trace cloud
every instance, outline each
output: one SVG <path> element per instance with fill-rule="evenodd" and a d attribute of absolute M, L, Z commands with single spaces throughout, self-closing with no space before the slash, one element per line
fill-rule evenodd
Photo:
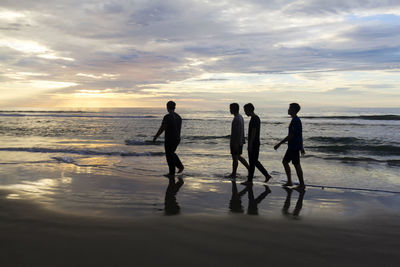
<path fill-rule="evenodd" d="M 309 15 L 317 15 L 324 16 L 328 14 L 358 13 L 365 12 L 371 13 L 375 10 L 379 10 L 380 13 L 383 10 L 392 10 L 392 13 L 396 9 L 400 9 L 400 3 L 395 0 L 384 0 L 380 1 L 370 0 L 354 0 L 350 1 L 342 0 L 332 0 L 328 1 L 320 0 L 311 0 L 309 1 L 295 1 L 287 7 L 286 12 L 293 13 L 299 13 Z"/>
<path fill-rule="evenodd" d="M 324 94 L 328 94 L 344 96 L 345 95 L 358 95 L 366 93 L 365 91 L 356 90 L 352 90 L 349 88 L 335 88 L 322 93 Z"/>
<path fill-rule="evenodd" d="M 54 90 L 69 99 L 79 90 L 98 90 L 103 93 L 112 89 L 113 97 L 142 94 L 145 85 L 164 94 L 179 95 L 182 99 L 205 98 L 209 101 L 217 92 L 219 98 L 230 98 L 237 93 L 251 92 L 290 91 L 296 88 L 298 93 L 305 95 L 310 91 L 343 94 L 362 90 L 363 83 L 370 97 L 374 96 L 372 86 L 381 82 L 388 86 L 379 90 L 398 90 L 398 80 L 389 77 L 386 72 L 400 70 L 400 31 L 398 25 L 400 18 L 400 3 L 396 1 L 346 1 L 342 0 L 324 1 L 320 0 L 292 1 L 287 0 L 215 1 L 200 1 L 88 0 L 84 1 L 68 0 L 43 1 L 3 0 L 0 10 L 0 62 L 2 69 L 0 77 L 0 88 L 15 82 L 16 78 L 27 81 L 33 79 L 20 73 L 46 73 L 44 77 L 38 75 L 37 80 L 74 84 Z M 358 77 L 360 71 L 368 71 L 377 80 L 373 83 Z M 37 93 L 39 98 L 45 91 L 32 86 L 30 95 Z M 21 92 L 16 98 L 25 98 Z M 336 88 L 350 88 L 342 91 Z"/>

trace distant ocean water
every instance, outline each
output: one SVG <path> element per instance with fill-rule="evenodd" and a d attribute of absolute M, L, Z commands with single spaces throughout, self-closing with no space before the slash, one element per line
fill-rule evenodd
<path fill-rule="evenodd" d="M 162 137 L 155 143 L 151 142 L 166 112 L 164 109 L 103 109 L 78 111 L 58 110 L 0 110 L 0 184 L 5 187 L 14 186 L 27 192 L 39 190 L 31 184 L 39 181 L 52 184 L 53 167 L 62 164 L 69 166 L 68 172 L 104 174 L 118 176 L 136 175 L 157 177 L 167 172 Z M 302 160 L 306 183 L 318 185 L 400 191 L 400 108 L 386 109 L 304 109 L 299 114 L 303 124 L 303 132 L 306 155 Z M 177 108 L 177 112 L 183 117 L 182 140 L 177 152 L 185 165 L 185 175 L 213 181 L 226 179 L 223 176 L 231 171 L 231 159 L 229 153 L 229 136 L 232 117 L 227 110 L 198 111 Z M 285 108 L 280 109 L 255 109 L 261 120 L 261 138 L 260 161 L 272 173 L 274 182 L 280 183 L 285 177 L 281 161 L 287 146 L 283 146 L 277 151 L 273 151 L 273 145 L 286 136 L 290 119 Z M 48 191 L 43 187 L 45 192 L 39 191 L 49 199 L 52 199 L 53 190 L 67 190 L 64 184 L 59 184 Z M 95 202 L 102 193 L 93 190 L 86 200 Z M 27 166 L 36 172 L 37 176 L 28 175 Z M 246 175 L 245 169 L 239 165 L 239 174 Z M 247 134 L 248 118 L 243 114 L 246 123 L 245 128 Z M 256 171 L 256 179 L 262 180 L 261 174 Z M 121 194 L 121 190 L 115 189 L 114 194 Z"/>

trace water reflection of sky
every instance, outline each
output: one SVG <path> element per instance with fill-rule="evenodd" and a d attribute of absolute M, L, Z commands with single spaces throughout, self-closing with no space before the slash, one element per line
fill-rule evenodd
<path fill-rule="evenodd" d="M 48 167 L 54 169 L 58 167 L 59 171 L 58 176 L 25 180 L 0 187 L 10 191 L 7 197 L 13 199 L 29 199 L 42 204 L 49 208 L 61 211 L 102 216 L 132 217 L 163 214 L 165 193 L 168 185 L 168 180 L 163 177 L 155 176 L 140 177 L 127 175 L 118 177 L 109 173 L 98 173 L 91 167 L 72 166 L 68 164 L 59 164 Z M 362 214 L 370 209 L 377 210 L 394 210 L 398 211 L 400 199 L 399 195 L 334 189 L 309 188 L 305 194 L 300 213 L 296 216 L 304 219 L 329 217 L 336 218 L 353 217 Z M 224 215 L 229 214 L 229 205 L 232 195 L 232 186 L 231 181 L 222 179 L 218 180 L 193 176 L 184 178 L 185 182 L 175 197 L 181 209 L 180 214 L 205 214 Z M 287 200 L 287 192 L 276 182 L 270 185 L 271 193 L 257 204 L 258 215 L 270 218 L 277 218 L 282 216 L 282 210 Z M 293 191 L 291 195 L 289 213 L 294 213 L 299 199 L 299 192 Z M 261 183 L 256 182 L 252 189 L 256 199 L 265 189 Z M 244 194 L 241 199 L 245 215 L 249 205 L 248 194 Z M 239 191 L 245 189 L 238 180 L 237 186 Z M 39 176 L 32 168 L 32 175 Z M 25 175 L 29 175 L 29 171 L 25 170 Z"/>
<path fill-rule="evenodd" d="M 9 190 L 8 198 L 32 200 L 55 210 L 87 215 L 133 217 L 163 214 L 165 193 L 169 181 L 160 175 L 166 170 L 164 157 L 108 157 L 92 155 L 73 155 L 20 152 L 11 153 L 1 152 L 4 156 L 1 162 L 1 188 Z M 203 214 L 225 215 L 230 213 L 229 204 L 232 197 L 232 182 L 222 176 L 229 169 L 231 162 L 228 156 L 215 161 L 215 166 L 207 165 L 208 157 L 186 157 L 185 182 L 175 196 L 180 208 L 180 214 Z M 324 189 L 318 188 L 308 188 L 303 200 L 301 210 L 296 218 L 353 217 L 373 209 L 399 211 L 400 195 L 393 194 L 333 189 L 328 187 Z M 271 193 L 257 204 L 257 215 L 269 218 L 277 218 L 282 216 L 282 211 L 288 196 L 280 185 L 283 174 L 279 172 L 273 172 L 274 177 L 270 184 Z M 337 176 L 346 169 L 338 169 L 337 164 L 324 164 L 324 176 L 335 178 L 328 181 L 334 183 L 345 179 L 346 175 Z M 312 178 L 317 178 L 321 173 L 321 166 L 304 163 L 308 176 L 307 182 L 312 182 Z M 383 175 L 378 170 L 352 166 L 353 175 Z M 299 196 L 299 192 L 293 191 L 291 195 L 289 213 L 294 215 Z M 253 191 L 255 199 L 265 190 L 263 184 L 258 182 L 257 176 Z M 248 194 L 244 194 L 241 199 L 244 210 L 243 214 L 247 214 L 249 203 Z M 239 178 L 237 185 L 239 191 L 244 189 Z"/>
<path fill-rule="evenodd" d="M 21 183 L 2 187 L 9 190 L 13 192 L 8 195 L 7 198 L 18 199 L 31 199 L 37 201 L 41 203 L 47 203 L 51 206 L 54 202 L 54 198 L 61 193 L 61 189 L 65 193 L 69 192 L 67 185 L 72 183 L 72 177 L 64 177 L 63 174 L 61 178 L 45 178 L 34 181 L 24 181 Z"/>

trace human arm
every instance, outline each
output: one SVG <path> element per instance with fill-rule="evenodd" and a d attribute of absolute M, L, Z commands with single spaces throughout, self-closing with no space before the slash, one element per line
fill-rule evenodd
<path fill-rule="evenodd" d="M 281 145 L 287 142 L 293 138 L 293 135 L 289 134 L 289 135 L 284 138 L 284 139 L 274 146 L 274 149 L 277 150 L 280 146 Z"/>
<path fill-rule="evenodd" d="M 302 140 L 301 149 L 300 151 L 302 156 L 304 156 L 306 154 L 304 148 L 303 142 Z"/>
<path fill-rule="evenodd" d="M 241 137 L 240 124 L 239 120 L 236 118 L 234 118 L 232 122 L 231 129 L 231 135 L 230 140 L 231 146 L 235 147 L 239 147 Z"/>
<path fill-rule="evenodd" d="M 153 142 L 155 142 L 158 137 L 163 133 L 166 128 L 166 125 L 163 123 L 160 127 L 153 139 Z"/>
<path fill-rule="evenodd" d="M 293 144 L 297 147 L 295 148 L 299 147 L 303 152 L 302 147 L 302 127 L 300 119 L 297 117 L 295 118 L 293 118 L 289 126 L 289 131 L 287 136 L 280 142 L 276 145 L 275 144 L 274 149 L 277 150 L 280 146 L 282 144 L 286 142 L 289 142 L 289 144 L 292 142 L 297 142 L 301 141 L 301 143 L 299 144 Z"/>

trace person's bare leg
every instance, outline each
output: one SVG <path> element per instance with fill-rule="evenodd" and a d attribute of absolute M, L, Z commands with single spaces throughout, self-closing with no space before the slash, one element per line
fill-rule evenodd
<path fill-rule="evenodd" d="M 299 187 L 301 188 L 305 188 L 305 186 L 303 176 L 303 172 L 300 164 L 296 164 L 295 166 L 294 164 L 299 181 Z"/>
<path fill-rule="evenodd" d="M 293 185 L 291 177 L 291 170 L 289 164 L 289 162 L 286 162 L 284 161 L 282 162 L 287 176 L 287 182 L 283 185 L 286 186 L 291 186 Z"/>
<path fill-rule="evenodd" d="M 238 159 L 244 166 L 245 166 L 248 171 L 250 167 L 246 160 L 241 156 L 239 154 Z"/>
<path fill-rule="evenodd" d="M 233 155 L 232 153 L 232 173 L 227 177 L 232 178 L 236 178 L 237 174 L 238 162 L 238 156 L 240 155 Z"/>
<path fill-rule="evenodd" d="M 241 183 L 243 185 L 248 186 L 252 185 L 252 183 L 254 171 L 255 166 L 253 166 L 252 173 L 250 173 L 250 166 L 244 158 L 240 155 L 239 156 L 239 161 L 247 168 L 248 172 L 247 180 L 246 181 Z M 251 156 L 249 153 L 249 163 L 251 159 Z"/>

